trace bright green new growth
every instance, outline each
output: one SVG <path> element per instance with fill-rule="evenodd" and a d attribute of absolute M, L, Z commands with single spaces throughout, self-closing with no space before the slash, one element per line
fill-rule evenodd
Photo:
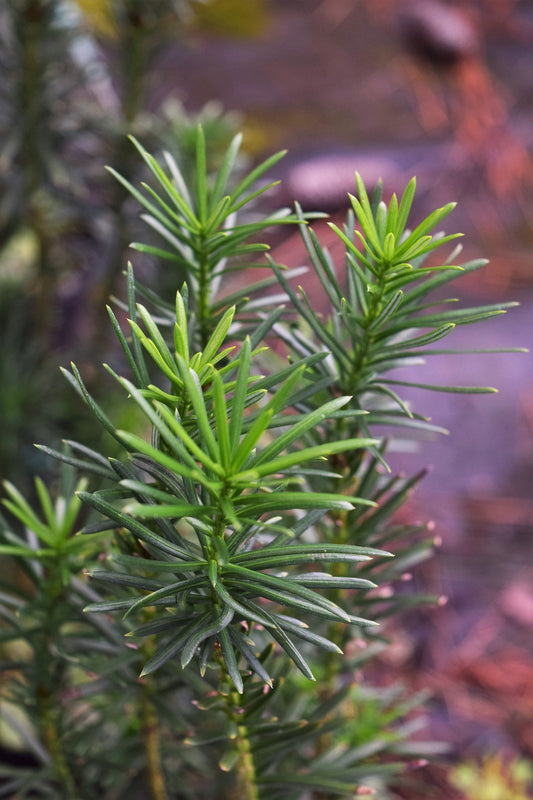
<path fill-rule="evenodd" d="M 147 675 L 178 654 L 184 668 L 201 649 L 202 670 L 219 644 L 227 671 L 239 693 L 244 689 L 237 663 L 241 656 L 270 684 L 270 676 L 252 655 L 241 630 L 242 623 L 257 622 L 285 650 L 309 679 L 314 675 L 289 634 L 338 652 L 338 645 L 312 632 L 298 621 L 263 605 L 264 598 L 283 608 L 317 614 L 331 620 L 351 621 L 350 614 L 312 588 L 371 588 L 373 582 L 356 576 L 340 577 L 323 573 L 319 579 L 307 572 L 291 573 L 288 579 L 264 571 L 288 566 L 330 562 L 353 563 L 388 554 L 378 550 L 353 546 L 337 548 L 298 543 L 315 517 L 310 512 L 351 510 L 356 504 L 369 505 L 368 499 L 304 490 L 302 467 L 308 480 L 314 473 L 313 464 L 348 450 L 364 449 L 377 444 L 377 440 L 358 438 L 301 447 L 303 437 L 350 402 L 347 397 L 330 400 L 293 424 L 286 412 L 292 407 L 295 387 L 301 381 L 307 365 L 295 366 L 292 374 L 256 409 L 265 392 L 256 388 L 261 376 L 251 375 L 252 355 L 249 339 L 245 339 L 239 352 L 218 370 L 215 364 L 227 358 L 232 348 L 224 348 L 224 335 L 233 320 L 233 308 L 226 312 L 202 351 L 190 356 L 183 298 L 178 294 L 173 353 L 168 348 L 153 318 L 141 307 L 138 312 L 151 336 L 147 337 L 135 322 L 131 328 L 160 370 L 171 381 L 172 393 L 164 392 L 152 383 L 144 390 L 136 388 L 129 380 L 116 376 L 152 426 L 152 443 L 124 430 L 115 434 L 131 453 L 131 466 L 121 463 L 119 475 L 126 505 L 118 508 L 106 500 L 107 491 L 81 495 L 84 501 L 139 538 L 152 558 L 145 560 L 119 558 L 117 566 L 127 567 L 127 585 L 142 594 L 120 601 L 129 614 L 165 600 L 157 628 L 169 632 L 142 672 Z M 92 577 L 124 586 L 124 572 L 95 572 Z M 275 427 L 288 429 L 264 447 L 257 446 L 266 431 Z M 89 606 L 92 611 L 118 608 L 113 600 Z M 134 636 L 151 635 L 154 625 L 135 627 Z M 307 512 L 295 528 L 294 510 Z M 152 519 L 160 524 L 157 533 L 147 526 Z"/>
<path fill-rule="evenodd" d="M 372 786 L 386 798 L 386 787 L 419 746 L 409 745 L 402 723 L 414 706 L 398 693 L 356 688 L 353 676 L 364 662 L 386 645 L 378 621 L 426 599 L 394 590 L 394 582 L 432 554 L 433 542 L 425 526 L 396 525 L 393 516 L 422 475 L 407 479 L 387 473 L 385 441 L 375 427 L 436 430 L 399 395 L 402 385 L 458 392 L 492 392 L 485 387 L 437 386 L 389 376 L 390 371 L 420 363 L 420 356 L 457 351 L 432 347 L 456 327 L 497 316 L 512 303 L 463 309 L 430 294 L 484 262 L 452 265 L 460 250 L 435 265 L 426 260 L 454 238 L 434 231 L 454 205 L 434 211 L 411 232 L 407 225 L 416 184 L 411 180 L 401 199 L 383 203 L 380 186 L 370 199 L 359 175 L 345 229 L 331 226 L 345 245 L 345 265 L 335 265 L 299 209 L 247 219 L 249 208 L 268 187 L 256 183 L 283 154 L 274 155 L 233 186 L 232 173 L 241 138 L 233 140 L 218 175 L 207 175 L 205 141 L 198 129 L 194 185 L 186 185 L 174 158 L 165 154 L 166 170 L 135 141 L 153 179 L 141 192 L 117 175 L 148 213 L 143 218 L 165 243 L 133 246 L 176 267 L 179 290 L 171 302 L 138 283 L 130 265 L 127 275 L 128 330 L 108 310 L 126 368 L 106 367 L 138 421 L 133 429 L 114 422 L 115 413 L 96 404 L 75 365 L 65 375 L 121 450 L 111 458 L 72 441 L 63 452 L 42 448 L 85 476 L 74 492 L 64 491 L 56 511 L 44 485 L 37 483 L 44 523 L 11 485 L 4 505 L 32 532 L 26 539 L 3 522 L 0 553 L 17 557 L 31 575 L 36 598 L 57 585 L 64 616 L 40 621 L 32 633 L 33 666 L 45 659 L 61 676 L 62 694 L 75 689 L 84 698 L 79 717 L 58 702 L 54 713 L 26 701 L 40 743 L 51 755 L 34 774 L 12 777 L 13 787 L 48 785 L 51 797 L 129 798 L 136 774 L 153 800 L 188 797 L 298 800 L 314 790 L 322 797 L 352 797 L 357 787 Z M 267 228 L 280 223 L 298 224 L 310 262 L 331 308 L 321 317 L 303 290 L 292 287 L 291 274 L 270 259 L 274 277 L 249 285 L 249 257 L 268 249 L 256 239 Z M 30 638 L 12 610 L 32 601 L 4 581 L 6 642 Z M 77 765 L 80 747 L 106 777 L 104 791 L 89 763 Z M 98 731 L 104 726 L 113 732 L 114 753 L 103 752 Z M 240 287 L 224 296 L 225 278 L 240 271 Z M 73 537 L 80 500 L 90 516 Z M 284 359 L 264 345 L 274 340 L 287 349 Z M 191 778 L 175 792 L 177 772 Z M 128 724 L 119 725 L 113 709 L 121 709 Z M 125 773 L 133 760 L 144 773 Z"/>
<path fill-rule="evenodd" d="M 264 161 L 234 186 L 228 186 L 235 165 L 242 138 L 239 133 L 233 140 L 214 181 L 206 172 L 206 147 L 202 129 L 198 128 L 197 136 L 195 180 L 193 186 L 187 186 L 177 163 L 171 154 L 164 153 L 168 174 L 163 170 L 155 159 L 136 140 L 132 140 L 156 182 L 157 189 L 143 183 L 144 195 L 113 170 L 109 170 L 132 194 L 147 212 L 142 218 L 164 241 L 164 248 L 135 242 L 132 249 L 172 262 L 180 279 L 176 285 L 185 280 L 189 288 L 190 314 L 189 324 L 193 340 L 203 345 L 224 309 L 233 303 L 241 310 L 250 300 L 241 290 L 233 297 L 217 298 L 217 292 L 223 277 L 235 270 L 243 271 L 257 266 L 248 259 L 268 249 L 267 245 L 257 241 L 256 237 L 266 229 L 276 225 L 293 223 L 296 219 L 286 208 L 258 219 L 238 224 L 236 216 L 277 183 L 268 183 L 257 188 L 257 181 L 284 156 L 282 151 Z"/>

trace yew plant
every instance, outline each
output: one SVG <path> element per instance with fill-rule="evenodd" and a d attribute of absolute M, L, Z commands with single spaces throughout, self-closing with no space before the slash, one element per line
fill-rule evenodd
<path fill-rule="evenodd" d="M 76 365 L 63 373 L 109 435 L 110 452 L 95 452 L 87 442 L 66 441 L 62 450 L 42 447 L 61 463 L 63 481 L 53 490 L 36 481 L 37 509 L 6 482 L 0 554 L 17 562 L 21 578 L 3 573 L 0 586 L 1 702 L 12 745 L 29 753 L 29 761 L 0 767 L 0 797 L 184 800 L 190 798 L 257 800 L 349 797 L 372 793 L 388 798 L 407 767 L 432 747 L 410 739 L 420 722 L 419 698 L 406 697 L 396 683 L 377 689 L 365 675 L 365 664 L 387 646 L 388 617 L 426 599 L 407 592 L 401 577 L 434 551 L 427 526 L 399 524 L 394 516 L 421 475 L 405 479 L 388 467 L 387 442 L 435 427 L 401 397 L 405 385 L 449 392 L 492 392 L 486 387 L 429 385 L 410 376 L 427 355 L 459 352 L 434 346 L 460 326 L 502 315 L 511 303 L 464 309 L 441 292 L 448 283 L 484 265 L 482 259 L 458 265 L 459 247 L 447 252 L 459 234 L 444 236 L 438 228 L 454 204 L 438 209 L 413 228 L 410 218 L 415 182 L 385 204 L 379 186 L 371 198 L 358 174 L 344 229 L 330 225 L 345 246 L 344 264 L 335 264 L 299 207 L 261 215 L 254 201 L 272 185 L 262 179 L 284 154 L 274 155 L 244 177 L 233 178 L 241 137 L 235 137 L 217 174 L 207 174 L 204 137 L 198 128 L 194 180 L 186 183 L 176 160 L 166 153 L 161 163 L 133 139 L 150 177 L 140 188 L 114 173 L 141 206 L 152 236 L 132 245 L 175 272 L 176 296 L 167 298 L 139 282 L 128 265 L 126 299 L 108 310 L 119 347 L 101 376 L 123 388 L 124 407 L 107 409 L 93 399 Z M 279 225 L 299 226 L 310 272 L 315 272 L 331 311 L 320 315 L 291 272 L 263 255 L 268 230 Z M 271 263 L 271 277 L 253 283 L 253 268 Z"/>

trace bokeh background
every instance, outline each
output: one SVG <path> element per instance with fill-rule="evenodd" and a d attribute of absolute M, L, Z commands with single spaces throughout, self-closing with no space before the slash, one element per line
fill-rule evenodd
<path fill-rule="evenodd" d="M 190 165 L 194 127 L 203 121 L 213 167 L 236 129 L 244 130 L 244 161 L 248 164 L 278 149 L 289 149 L 276 174 L 282 184 L 264 201 L 273 205 L 298 201 L 308 210 L 327 210 L 337 222 L 344 218 L 356 168 L 370 185 L 382 177 L 386 193 L 399 192 L 415 173 L 419 186 L 415 213 L 421 214 L 454 199 L 459 205 L 447 221 L 447 232 L 464 231 L 464 259 L 487 256 L 490 265 L 462 282 L 462 299 L 479 304 L 517 299 L 521 305 L 501 318 L 456 333 L 457 346 L 528 347 L 531 343 L 533 299 L 533 2 L 527 0 L 294 0 L 2 0 L 0 20 L 0 474 L 29 490 L 34 472 L 46 475 L 51 468 L 32 443 L 93 437 L 92 423 L 59 374 L 58 366 L 76 359 L 99 395 L 98 365 L 109 352 L 104 302 L 123 291 L 122 275 L 139 210 L 103 167 L 108 163 L 132 181 L 140 177 L 140 165 L 126 134 L 133 133 L 152 151 L 169 149 Z M 528 353 L 435 360 L 427 366 L 427 381 L 496 385 L 499 395 L 430 397 L 432 421 L 449 429 L 451 434 L 395 455 L 397 467 L 411 473 L 429 464 L 433 467 L 403 514 L 414 520 L 432 519 L 441 544 L 437 557 L 412 576 L 421 590 L 448 600 L 405 619 L 386 660 L 374 667 L 383 682 L 400 677 L 408 687 L 432 691 L 424 737 L 447 742 L 449 764 L 462 764 L 460 777 L 445 764 L 425 770 L 427 797 L 487 799 L 488 785 L 501 787 L 501 797 L 522 800 L 533 754 L 533 669 L 531 635 L 533 620 L 533 377 Z M 298 234 L 275 239 L 273 257 L 292 267 L 305 260 Z M 174 289 L 160 266 L 133 255 L 137 267 L 164 289 Z M 317 235 L 335 251 L 335 240 L 325 223 L 315 224 Z"/>

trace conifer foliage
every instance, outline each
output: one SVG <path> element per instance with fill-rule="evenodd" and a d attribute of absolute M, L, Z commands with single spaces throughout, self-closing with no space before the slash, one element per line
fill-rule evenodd
<path fill-rule="evenodd" d="M 445 286 L 485 262 L 455 263 L 461 248 L 438 258 L 459 235 L 444 236 L 438 229 L 454 204 L 438 209 L 413 228 L 409 219 L 416 181 L 385 204 L 380 185 L 371 197 L 358 174 L 345 227 L 331 226 L 345 246 L 345 264 L 335 264 L 299 208 L 260 215 L 256 200 L 273 185 L 263 178 L 283 154 L 274 155 L 244 177 L 233 178 L 241 137 L 234 138 L 216 175 L 208 174 L 203 132 L 197 129 L 194 181 L 186 182 L 175 159 L 167 154 L 163 165 L 134 140 L 151 178 L 140 188 L 114 173 L 142 207 L 151 237 L 132 246 L 174 271 L 176 292 L 171 301 L 138 281 L 129 265 L 125 301 L 108 310 L 119 348 L 101 376 L 122 388 L 125 408 L 105 408 L 91 396 L 81 371 L 74 364 L 64 375 L 115 443 L 108 453 L 94 451 L 87 442 L 67 441 L 62 450 L 41 446 L 59 461 L 64 475 L 55 495 L 37 480 L 38 510 L 6 482 L 0 553 L 17 561 L 24 579 L 1 578 L 1 703 L 17 744 L 32 755 L 31 766 L 0 766 L 0 797 L 185 799 L 200 798 L 254 800 L 349 797 L 375 789 L 381 798 L 424 747 L 409 740 L 420 718 L 417 698 L 406 698 L 398 687 L 378 690 L 358 679 L 366 661 L 386 647 L 384 619 L 426 599 L 395 590 L 395 581 L 433 553 L 433 541 L 425 526 L 397 524 L 394 516 L 419 478 L 394 475 L 387 463 L 387 440 L 434 427 L 401 396 L 405 385 L 449 392 L 491 392 L 491 387 L 434 386 L 412 377 L 414 365 L 429 355 L 458 352 L 434 346 L 460 326 L 502 315 L 511 303 L 464 309 L 442 296 Z M 291 273 L 267 256 L 273 275 L 253 284 L 253 267 L 265 261 L 267 229 L 281 225 L 299 226 L 307 257 L 331 309 L 322 316 Z M 237 272 L 239 288 L 228 294 L 227 281 Z"/>

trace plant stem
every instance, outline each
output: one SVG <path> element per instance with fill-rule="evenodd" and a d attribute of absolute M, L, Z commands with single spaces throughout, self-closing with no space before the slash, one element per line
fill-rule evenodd
<path fill-rule="evenodd" d="M 241 703 L 238 695 L 235 691 L 228 694 L 228 703 L 230 714 L 230 719 L 234 723 L 237 735 L 236 736 L 235 743 L 238 753 L 238 759 L 235 766 L 237 790 L 236 795 L 240 800 L 259 800 L 255 769 L 247 728 L 242 722 L 241 715 Z"/>
<path fill-rule="evenodd" d="M 51 757 L 56 777 L 62 789 L 62 796 L 67 800 L 81 800 L 76 788 L 75 782 L 62 749 L 56 718 L 57 702 L 48 686 L 39 686 L 37 704 L 41 725 L 41 733 L 43 741 Z"/>
<path fill-rule="evenodd" d="M 138 119 L 144 105 L 146 90 L 146 80 L 149 50 L 148 40 L 149 32 L 144 25 L 142 14 L 138 14 L 137 3 L 130 0 L 124 4 L 124 16 L 119 27 L 120 39 L 118 48 L 119 52 L 119 69 L 122 85 L 120 95 L 120 123 L 116 136 L 111 162 L 129 181 L 133 178 L 137 162 L 126 134 L 135 133 Z M 124 267 L 124 257 L 131 238 L 128 226 L 128 222 L 125 205 L 130 193 L 120 184 L 116 183 L 110 198 L 109 206 L 114 216 L 113 232 L 108 251 L 105 274 L 97 289 L 94 304 L 95 308 L 104 310 L 115 290 L 116 285 Z"/>
<path fill-rule="evenodd" d="M 358 386 L 365 368 L 368 352 L 374 340 L 372 333 L 369 332 L 369 327 L 379 314 L 385 291 L 386 283 L 384 265 L 380 264 L 381 269 L 375 282 L 374 287 L 375 291 L 370 295 L 368 309 L 365 317 L 363 338 L 358 348 L 356 357 L 353 362 L 346 385 L 348 393 L 352 394 L 356 394 Z"/>
<path fill-rule="evenodd" d="M 220 694 L 224 698 L 229 727 L 233 731 L 232 742 L 236 749 L 238 754 L 237 760 L 233 768 L 236 774 L 236 793 L 231 795 L 239 800 L 259 800 L 259 796 L 254 763 L 247 727 L 243 722 L 243 698 L 228 685 L 228 678 L 226 673 L 223 659 L 218 655 L 220 667 Z"/>
<path fill-rule="evenodd" d="M 61 788 L 61 796 L 66 800 L 80 800 L 75 780 L 64 753 L 61 734 L 63 709 L 61 694 L 65 684 L 65 665 L 61 657 L 54 657 L 55 649 L 61 641 L 61 632 L 58 619 L 58 610 L 65 599 L 62 589 L 60 575 L 62 562 L 53 565 L 43 580 L 42 607 L 42 621 L 41 628 L 35 638 L 33 646 L 34 652 L 35 698 L 39 730 L 44 744 L 50 755 L 56 778 Z"/>
<path fill-rule="evenodd" d="M 141 704 L 142 730 L 146 755 L 149 784 L 153 800 L 168 800 L 164 774 L 161 757 L 159 724 L 152 700 L 152 684 L 150 680 L 144 678 L 142 689 Z"/>
<path fill-rule="evenodd" d="M 141 726 L 147 767 L 148 779 L 152 800 L 168 800 L 168 796 L 161 755 L 160 728 L 159 721 L 153 701 L 153 697 L 157 692 L 154 678 L 145 676 L 141 680 Z M 154 650 L 154 644 L 152 639 L 148 638 L 142 646 L 143 659 L 145 663 L 152 657 Z"/>
<path fill-rule="evenodd" d="M 200 348 L 204 348 L 210 336 L 213 316 L 210 312 L 209 299 L 209 292 L 210 288 L 209 277 L 209 264 L 207 255 L 205 252 L 203 236 L 201 242 L 201 246 L 198 259 L 199 263 L 198 290 L 198 318 L 200 338 Z"/>
<path fill-rule="evenodd" d="M 246 726 L 240 725 L 236 727 L 238 732 L 237 741 L 237 746 L 239 754 L 239 759 L 237 763 L 237 797 L 241 800 L 258 800 L 259 796 L 257 790 L 255 770 Z"/>
<path fill-rule="evenodd" d="M 18 86 L 18 108 L 21 144 L 24 210 L 22 223 L 27 225 L 34 235 L 37 246 L 37 264 L 40 299 L 36 313 L 42 331 L 48 331 L 50 324 L 50 310 L 56 286 L 56 278 L 50 256 L 50 233 L 44 210 L 39 206 L 46 203 L 46 192 L 51 182 L 47 164 L 53 149 L 49 115 L 46 106 L 47 90 L 46 77 L 49 66 L 45 49 L 46 36 L 50 36 L 51 6 L 42 0 L 27 0 L 18 11 L 16 17 L 17 38 L 20 45 L 20 70 L 21 76 Z"/>

